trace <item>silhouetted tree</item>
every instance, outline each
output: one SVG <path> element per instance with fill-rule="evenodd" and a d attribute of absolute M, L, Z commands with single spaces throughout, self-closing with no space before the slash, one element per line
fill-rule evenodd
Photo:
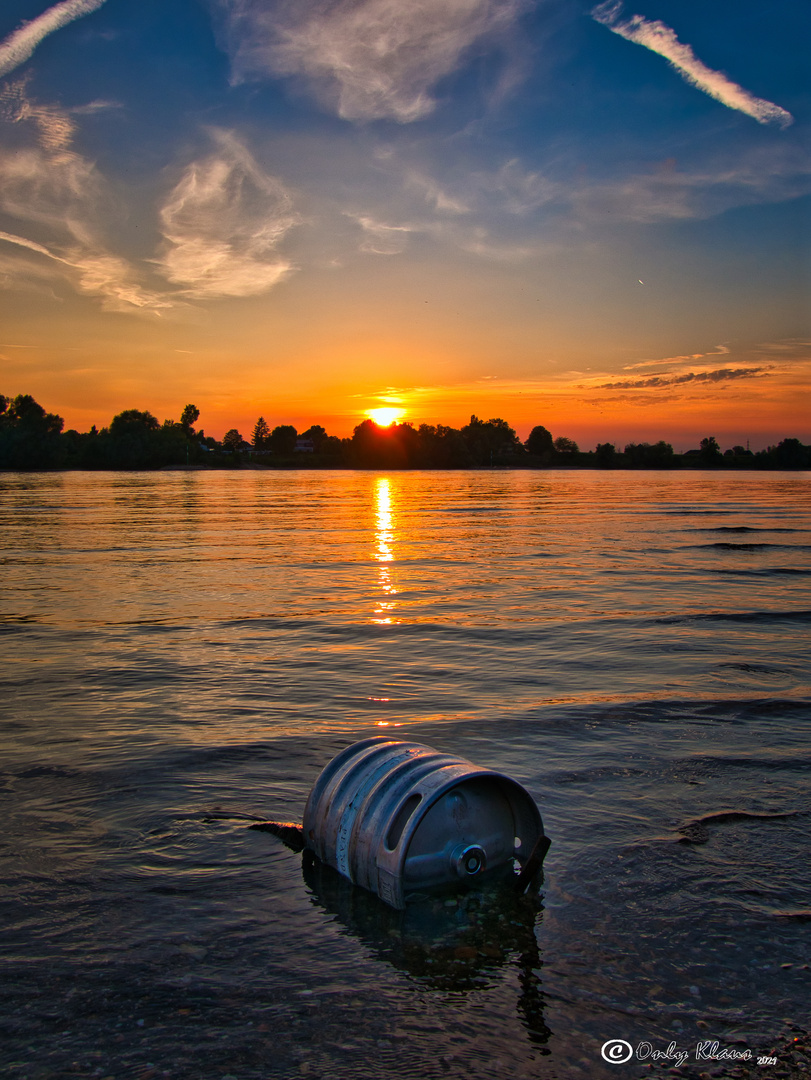
<path fill-rule="evenodd" d="M 393 468 L 404 468 L 414 465 L 418 456 L 419 436 L 411 424 L 405 423 L 382 427 L 369 418 L 355 427 L 348 451 L 350 464 L 362 467 Z"/>
<path fill-rule="evenodd" d="M 241 449 L 243 442 L 243 438 L 237 429 L 229 429 L 225 434 L 223 438 L 222 443 L 224 449 L 233 453 L 237 453 Z"/>
<path fill-rule="evenodd" d="M 291 425 L 278 425 L 272 432 L 269 437 L 269 448 L 276 454 L 282 456 L 288 456 L 293 454 L 297 437 L 297 432 L 295 427 Z"/>
<path fill-rule="evenodd" d="M 0 394 L 0 467 L 13 468 L 53 468 L 60 464 L 62 448 L 60 436 L 65 421 L 57 415 L 49 413 L 30 395 L 18 395 L 12 400 Z"/>
<path fill-rule="evenodd" d="M 131 409 L 123 411 L 115 416 L 110 425 L 109 431 L 114 438 L 118 438 L 130 435 L 135 435 L 139 436 L 146 432 L 154 431 L 158 429 L 160 425 L 156 417 L 149 412 L 135 409 Z"/>
<path fill-rule="evenodd" d="M 420 467 L 433 468 L 455 468 L 469 466 L 472 462 L 470 451 L 462 435 L 460 430 L 448 426 L 421 424 L 417 430 L 417 463 Z"/>
<path fill-rule="evenodd" d="M 189 447 L 187 437 L 182 426 L 169 420 L 160 425 L 155 416 L 148 411 L 129 409 L 115 415 L 108 429 L 103 429 L 95 445 L 87 448 L 93 459 L 93 463 L 106 467 L 129 469 L 154 468 L 169 464 L 180 464 L 189 460 Z"/>
<path fill-rule="evenodd" d="M 553 452 L 553 438 L 550 432 L 544 427 L 539 425 L 533 428 L 526 441 L 525 445 L 528 452 L 533 455 L 546 460 L 551 460 Z"/>
<path fill-rule="evenodd" d="M 270 429 L 264 417 L 260 416 L 256 423 L 253 431 L 252 442 L 254 449 L 259 450 L 263 450 L 268 448 L 270 435 Z"/>
<path fill-rule="evenodd" d="M 788 438 L 783 440 L 774 448 L 770 447 L 768 453 L 777 468 L 784 469 L 807 468 L 811 465 L 811 447 L 804 446 L 797 438 Z"/>
<path fill-rule="evenodd" d="M 322 451 L 323 445 L 328 437 L 325 428 L 317 424 L 312 426 L 302 433 L 300 437 L 312 440 L 314 452 L 317 454 Z"/>
<path fill-rule="evenodd" d="M 554 440 L 554 449 L 557 455 L 568 457 L 572 457 L 580 451 L 578 445 L 574 440 L 561 436 Z"/>
<path fill-rule="evenodd" d="M 180 420 L 180 425 L 187 437 L 191 437 L 195 434 L 193 426 L 199 417 L 200 413 L 199 409 L 194 404 L 187 404 L 183 409 Z"/>
<path fill-rule="evenodd" d="M 616 460 L 616 448 L 614 444 L 610 443 L 603 443 L 596 446 L 595 456 L 598 464 L 602 467 L 608 467 L 614 464 Z"/>
<path fill-rule="evenodd" d="M 674 464 L 674 452 L 671 444 L 662 440 L 652 445 L 646 442 L 638 444 L 632 443 L 627 444 L 624 449 L 624 454 L 628 463 L 633 467 L 640 468 L 668 468 Z"/>
<path fill-rule="evenodd" d="M 490 465 L 511 456 L 521 448 L 515 431 L 502 418 L 492 418 L 483 422 L 475 414 L 471 416 L 470 422 L 461 429 L 461 434 L 468 447 L 473 463 L 479 465 Z"/>
<path fill-rule="evenodd" d="M 703 464 L 712 465 L 720 464 L 722 457 L 720 447 L 714 436 L 710 436 L 701 440 L 700 447 L 700 457 Z"/>
<path fill-rule="evenodd" d="M 344 459 L 344 446 L 351 441 L 347 439 L 342 439 L 335 436 L 325 435 L 321 440 L 316 453 L 331 465 L 335 465 L 342 464 Z"/>

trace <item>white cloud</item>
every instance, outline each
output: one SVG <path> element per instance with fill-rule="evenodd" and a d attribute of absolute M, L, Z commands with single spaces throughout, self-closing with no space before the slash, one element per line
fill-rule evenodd
<path fill-rule="evenodd" d="M 319 99 L 344 119 L 365 121 L 385 117 L 405 124 L 428 115 L 436 107 L 432 91 L 438 81 L 459 67 L 467 50 L 480 39 L 491 39 L 511 26 L 524 6 L 524 0 L 278 0 L 270 5 L 266 0 L 219 0 L 228 17 L 228 36 L 236 80 L 269 75 L 302 76 Z"/>
<path fill-rule="evenodd" d="M 125 259 L 110 253 L 100 234 L 99 219 L 114 213 L 115 206 L 104 181 L 94 165 L 69 148 L 74 126 L 68 115 L 56 107 L 31 102 L 26 98 L 24 81 L 4 88 L 0 101 L 5 118 L 16 123 L 31 121 L 36 125 L 40 146 L 22 146 L 14 150 L 0 150 L 0 212 L 15 221 L 16 232 L 0 232 L 0 240 L 49 260 L 50 268 L 46 273 L 41 258 L 28 259 L 24 267 L 18 266 L 17 277 L 41 281 L 45 276 L 66 278 L 81 292 L 99 298 L 105 310 L 158 312 L 173 305 L 170 301 L 138 284 L 135 268 Z"/>
<path fill-rule="evenodd" d="M 28 77 L 4 84 L 0 90 L 0 118 L 14 124 L 30 121 L 37 127 L 39 145 L 51 152 L 69 149 L 77 126 L 72 116 L 92 115 L 99 112 L 122 107 L 116 102 L 97 100 L 68 109 L 32 101 L 27 94 Z"/>
<path fill-rule="evenodd" d="M 160 213 L 166 244 L 160 264 L 162 274 L 172 283 L 184 286 L 184 295 L 193 297 L 236 296 L 256 295 L 272 287 L 291 271 L 291 263 L 276 253 L 277 244 L 300 219 L 293 207 L 291 198 L 281 181 L 263 171 L 241 143 L 229 133 L 213 132 L 218 147 L 217 152 L 188 166 Z"/>
<path fill-rule="evenodd" d="M 131 267 L 125 260 L 101 251 L 92 252 L 74 248 L 70 257 L 61 256 L 41 244 L 16 235 L 0 231 L 0 240 L 34 252 L 78 272 L 75 276 L 79 290 L 87 294 L 101 297 L 105 308 L 112 311 L 127 312 L 133 308 L 150 310 L 156 313 L 161 309 L 170 307 L 172 303 L 143 288 L 134 281 Z"/>
<path fill-rule="evenodd" d="M 214 133 L 218 152 L 186 169 L 161 212 L 165 246 L 158 265 L 166 279 L 183 291 L 152 291 L 141 284 L 142 273 L 124 257 L 110 251 L 104 239 L 103 221 L 114 222 L 123 213 L 96 167 L 69 147 L 75 124 L 61 109 L 29 101 L 22 81 L 0 91 L 0 109 L 8 121 L 35 124 L 40 146 L 21 146 L 15 151 L 0 149 L 0 211 L 15 222 L 11 231 L 0 234 L 0 240 L 32 253 L 23 270 L 32 280 L 44 278 L 42 256 L 51 262 L 51 274 L 68 278 L 78 291 L 100 298 L 105 310 L 157 313 L 176 306 L 184 297 L 249 296 L 268 290 L 291 270 L 290 263 L 275 252 L 278 242 L 299 219 L 281 182 L 263 172 L 241 144 L 226 133 Z M 98 102 L 92 109 L 109 107 L 108 103 Z"/>
<path fill-rule="evenodd" d="M 680 42 L 672 29 L 660 21 L 650 22 L 638 14 L 625 21 L 618 20 L 623 5 L 617 0 L 608 0 L 592 10 L 592 17 L 615 33 L 630 41 L 637 43 L 662 56 L 675 68 L 684 79 L 731 109 L 743 112 L 762 124 L 773 122 L 784 128 L 794 121 L 789 112 L 771 102 L 755 97 L 721 73 L 706 66 L 694 54 L 691 47 Z"/>
<path fill-rule="evenodd" d="M 98 206 L 104 199 L 102 182 L 93 165 L 77 154 L 67 152 L 51 155 L 34 147 L 13 152 L 0 152 L 0 209 L 13 217 L 54 227 L 61 232 L 85 232 L 85 225 L 80 220 L 89 214 L 94 203 Z"/>
<path fill-rule="evenodd" d="M 12 123 L 32 121 L 37 128 L 40 145 L 47 150 L 54 151 L 68 148 L 75 132 L 75 125 L 66 111 L 56 106 L 40 104 L 29 100 L 26 91 L 26 78 L 4 85 L 0 91 L 0 117 Z"/>
<path fill-rule="evenodd" d="M 445 226 L 440 225 L 432 230 L 434 235 L 453 243 L 462 250 L 486 259 L 507 263 L 520 263 L 539 254 L 541 247 L 533 238 L 529 243 L 523 241 L 513 241 L 495 236 L 483 225 L 470 228 L 461 228 L 450 224 Z"/>
<path fill-rule="evenodd" d="M 715 349 L 705 353 L 700 353 L 640 361 L 632 364 L 623 365 L 622 371 L 634 371 L 665 366 L 671 369 L 686 365 L 691 366 L 695 361 L 714 356 L 729 356 L 731 351 L 727 345 L 719 344 Z"/>
<path fill-rule="evenodd" d="M 655 172 L 575 188 L 569 196 L 577 221 L 587 221 L 648 223 L 708 218 L 736 207 L 782 201 L 806 195 L 811 191 L 811 162 L 803 150 L 787 145 L 757 148 L 735 161 L 724 159 L 706 161 L 701 169 L 679 171 L 669 163 Z"/>
<path fill-rule="evenodd" d="M 2 231 L 0 231 L 0 241 L 4 241 L 30 250 L 46 256 L 60 262 L 66 263 L 65 259 L 55 255 L 42 245 L 19 236 Z"/>
<path fill-rule="evenodd" d="M 494 193 L 499 196 L 504 209 L 510 213 L 522 215 L 529 213 L 560 197 L 564 191 L 561 185 L 551 181 L 539 173 L 526 171 L 517 158 L 504 163 L 495 175 L 480 175 L 480 181 L 485 191 Z"/>
<path fill-rule="evenodd" d="M 360 214 L 354 214 L 347 212 L 347 215 L 356 221 L 364 231 L 364 239 L 360 246 L 360 250 L 368 253 L 385 255 L 400 254 L 405 248 L 409 234 L 416 230 L 410 225 L 388 225 L 375 219 L 371 216 Z"/>
<path fill-rule="evenodd" d="M 406 186 L 412 188 L 420 193 L 426 202 L 430 204 L 438 213 L 465 214 L 470 211 L 470 207 L 466 201 L 444 189 L 433 178 L 415 170 L 410 170 L 406 173 L 405 180 Z"/>
<path fill-rule="evenodd" d="M 106 0 L 64 0 L 49 9 L 39 16 L 23 24 L 0 44 L 0 76 L 6 75 L 30 58 L 36 48 L 45 37 L 76 19 L 94 12 L 104 4 Z"/>
<path fill-rule="evenodd" d="M 156 314 L 175 305 L 171 300 L 143 287 L 136 281 L 133 269 L 127 260 L 103 251 L 93 252 L 75 252 L 70 265 L 79 272 L 79 287 L 82 292 L 101 297 L 106 311 L 130 312 L 134 309 L 140 309 Z"/>

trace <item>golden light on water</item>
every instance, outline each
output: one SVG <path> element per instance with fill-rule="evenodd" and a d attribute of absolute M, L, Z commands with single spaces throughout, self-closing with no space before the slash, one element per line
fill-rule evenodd
<path fill-rule="evenodd" d="M 383 407 L 375 409 L 367 410 L 367 415 L 377 424 L 382 427 L 386 427 L 400 420 L 403 414 L 403 410 L 391 407 Z"/>
<path fill-rule="evenodd" d="M 374 556 L 380 565 L 378 571 L 378 587 L 381 594 L 375 608 L 373 621 L 382 624 L 391 623 L 393 619 L 392 614 L 396 605 L 393 599 L 397 592 L 392 579 L 391 567 L 394 557 L 392 546 L 394 538 L 394 525 L 391 492 L 391 483 L 388 477 L 377 477 L 375 484 L 375 538 L 376 546 Z"/>

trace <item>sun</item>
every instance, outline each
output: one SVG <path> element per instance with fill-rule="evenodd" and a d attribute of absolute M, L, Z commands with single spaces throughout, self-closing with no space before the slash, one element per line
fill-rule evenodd
<path fill-rule="evenodd" d="M 367 415 L 379 426 L 386 427 L 398 421 L 402 415 L 402 410 L 396 408 L 386 407 L 367 410 Z"/>

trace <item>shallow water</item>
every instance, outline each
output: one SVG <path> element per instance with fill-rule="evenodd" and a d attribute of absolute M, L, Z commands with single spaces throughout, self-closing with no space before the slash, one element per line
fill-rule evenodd
<path fill-rule="evenodd" d="M 606 1065 L 599 1052 L 609 1038 L 692 1049 L 700 1038 L 753 1046 L 776 1035 L 786 1021 L 809 1022 L 811 687 L 811 499 L 809 474 L 520 472 L 376 473 L 246 472 L 230 473 L 0 474 L 3 834 L 0 843 L 5 973 L 0 989 L 1 1062 L 9 1076 L 332 1077 L 638 1076 L 641 1064 Z M 535 796 L 552 842 L 539 902 L 508 903 L 500 896 L 418 905 L 400 917 L 246 824 L 240 813 L 298 821 L 314 777 L 339 748 L 380 732 L 421 741 L 513 775 Z"/>

